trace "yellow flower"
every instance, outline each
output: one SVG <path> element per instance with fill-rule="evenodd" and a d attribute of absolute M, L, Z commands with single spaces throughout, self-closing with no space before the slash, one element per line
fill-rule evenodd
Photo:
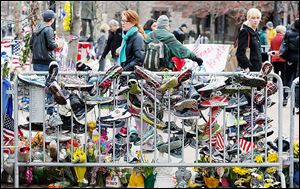
<path fill-rule="evenodd" d="M 251 180 L 251 176 L 249 174 L 245 180 L 246 183 L 249 183 Z"/>
<path fill-rule="evenodd" d="M 234 172 L 242 176 L 247 174 L 248 172 L 247 168 L 235 167 L 233 168 L 233 172 Z"/>
<path fill-rule="evenodd" d="M 266 173 L 271 174 L 272 174 L 276 173 L 277 169 L 277 167 L 269 167 L 266 169 Z"/>
<path fill-rule="evenodd" d="M 297 158 L 299 157 L 299 141 L 295 141 L 294 146 L 294 157 Z"/>
<path fill-rule="evenodd" d="M 269 183 L 264 183 L 263 189 L 264 188 L 270 188 L 272 185 Z"/>
<path fill-rule="evenodd" d="M 262 178 L 262 175 L 258 175 L 257 178 L 258 180 L 262 180 L 263 176 Z"/>
<path fill-rule="evenodd" d="M 269 153 L 267 158 L 268 162 L 272 163 L 273 162 L 278 162 L 278 154 L 277 153 L 273 151 L 274 152 L 271 152 Z"/>
<path fill-rule="evenodd" d="M 64 9 L 65 15 L 66 13 L 63 23 L 63 27 L 65 31 L 70 31 L 71 21 L 71 6 L 70 1 L 66 1 Z"/>
<path fill-rule="evenodd" d="M 263 158 L 262 155 L 258 155 L 255 157 L 255 161 L 258 163 L 262 163 L 263 162 Z"/>

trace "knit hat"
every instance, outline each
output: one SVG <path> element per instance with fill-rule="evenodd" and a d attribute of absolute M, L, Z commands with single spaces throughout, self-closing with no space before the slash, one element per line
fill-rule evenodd
<path fill-rule="evenodd" d="M 157 28 L 160 29 L 167 29 L 165 28 L 169 26 L 169 19 L 166 15 L 163 15 L 159 16 L 159 17 L 157 21 Z"/>
<path fill-rule="evenodd" d="M 45 20 L 49 20 L 56 17 L 56 15 L 54 11 L 52 10 L 46 10 L 42 15 L 44 19 Z"/>
<path fill-rule="evenodd" d="M 269 28 L 273 27 L 273 23 L 270 21 L 269 20 L 266 24 L 267 27 Z"/>

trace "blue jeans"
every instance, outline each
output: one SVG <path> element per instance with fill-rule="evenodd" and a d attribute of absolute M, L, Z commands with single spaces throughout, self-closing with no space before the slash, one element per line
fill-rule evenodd
<path fill-rule="evenodd" d="M 49 65 L 45 64 L 33 64 L 33 70 L 36 71 L 48 71 L 49 67 Z M 54 101 L 54 97 L 52 93 L 50 92 L 49 92 L 46 94 L 47 98 L 47 102 L 45 103 L 49 104 L 52 104 Z M 52 115 L 55 110 L 54 107 L 50 106 L 52 107 L 48 107 L 47 110 L 47 114 Z"/>
<path fill-rule="evenodd" d="M 48 71 L 49 67 L 49 65 L 47 64 L 33 64 L 33 70 L 36 71 Z"/>

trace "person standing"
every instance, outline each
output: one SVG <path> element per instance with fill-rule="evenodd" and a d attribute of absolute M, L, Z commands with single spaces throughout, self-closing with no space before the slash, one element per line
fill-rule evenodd
<path fill-rule="evenodd" d="M 173 31 L 173 33 L 176 39 L 182 43 L 183 44 L 185 40 L 187 31 L 188 31 L 187 26 L 186 24 L 182 24 L 181 26 Z"/>
<path fill-rule="evenodd" d="M 279 56 L 279 53 L 278 53 L 285 34 L 286 30 L 285 26 L 279 25 L 276 28 L 276 36 L 272 39 L 270 47 L 270 50 L 268 54 L 272 56 L 271 59 L 272 64 L 274 69 L 274 72 L 280 76 L 282 80 L 283 81 L 285 77 L 285 66 L 286 60 Z M 277 81 L 274 77 L 273 81 L 275 82 Z"/>
<path fill-rule="evenodd" d="M 107 32 L 104 26 L 103 25 L 100 29 L 99 37 L 97 41 L 96 48 L 96 57 L 98 60 L 101 56 L 102 58 L 102 54 L 106 45 L 106 43 L 107 39 L 106 41 L 107 36 L 106 32 Z M 99 59 L 99 66 L 98 71 L 104 71 L 106 62 L 105 59 L 101 59 L 101 62 Z"/>
<path fill-rule="evenodd" d="M 108 39 L 104 50 L 102 55 L 99 61 L 100 62 L 104 60 L 109 52 L 110 52 L 114 62 L 114 64 L 119 63 L 119 56 L 116 52 L 116 49 L 120 47 L 122 42 L 122 30 L 123 29 L 119 28 L 119 22 L 113 19 L 109 21 L 109 27 L 110 27 Z"/>
<path fill-rule="evenodd" d="M 261 12 L 256 8 L 252 8 L 248 10 L 247 15 L 247 21 L 244 22 L 242 26 L 238 35 L 238 44 L 236 54 L 237 59 L 239 66 L 247 72 L 252 71 L 260 71 L 262 65 L 261 46 L 259 35 L 257 29 L 258 26 L 261 20 Z M 246 55 L 246 48 L 249 47 L 250 49 L 250 58 L 248 59 Z"/>
<path fill-rule="evenodd" d="M 291 87 L 293 81 L 299 73 L 298 74 L 299 68 L 299 18 L 297 18 L 289 30 L 285 33 L 283 41 L 286 45 L 287 51 L 287 55 L 283 58 L 285 58 L 287 62 L 285 65 L 285 69 L 286 73 L 285 74 L 285 78 L 282 85 L 286 86 Z M 288 101 L 288 92 L 286 91 L 285 90 L 284 95 L 283 106 L 286 106 Z"/>
<path fill-rule="evenodd" d="M 266 30 L 268 39 L 268 44 L 271 44 L 272 39 L 276 36 L 276 31 L 273 27 L 273 23 L 270 21 L 269 20 L 266 24 L 267 28 L 267 32 Z"/>
<path fill-rule="evenodd" d="M 185 65 L 180 65 L 180 67 L 178 67 L 179 65 L 175 63 L 177 62 L 172 62 L 174 57 L 181 59 L 187 58 L 192 60 L 198 63 L 199 66 L 201 66 L 203 62 L 203 60 L 195 55 L 195 54 L 178 41 L 170 31 L 169 32 L 170 28 L 169 18 L 165 15 L 161 15 L 158 19 L 157 21 L 158 25 L 157 26 L 157 30 L 155 30 L 148 34 L 148 36 L 145 41 L 149 43 L 154 40 L 151 33 L 153 33 L 154 37 L 161 42 L 165 44 L 164 49 L 164 56 L 163 60 L 160 65 L 162 65 L 161 69 L 168 68 L 168 69 L 177 70 L 181 70 L 181 68 Z"/>
<path fill-rule="evenodd" d="M 267 31 L 266 33 L 267 27 L 265 26 L 263 26 L 260 32 L 259 31 L 261 45 L 269 45 L 268 40 Z"/>
<path fill-rule="evenodd" d="M 121 20 L 123 32 L 122 38 L 123 38 L 119 53 L 119 57 L 120 63 L 124 70 L 125 71 L 132 71 L 134 70 L 134 66 L 137 65 L 141 66 L 143 64 L 145 56 L 145 50 L 144 39 L 146 35 L 145 34 L 143 28 L 139 24 L 139 17 L 135 10 L 128 10 L 124 11 L 121 13 L 122 20 Z"/>
<path fill-rule="evenodd" d="M 152 31 L 157 29 L 157 22 L 156 20 L 151 18 L 151 19 L 148 20 L 143 27 L 143 28 L 145 32 L 145 34 L 149 35 L 147 34 L 150 33 Z"/>
<path fill-rule="evenodd" d="M 61 45 L 61 44 L 56 43 L 53 28 L 50 26 L 54 23 L 55 17 L 55 12 L 51 10 L 47 10 L 42 14 L 43 18 L 43 23 L 39 24 L 33 33 L 33 34 L 30 40 L 30 45 L 29 45 L 33 55 L 32 58 L 33 70 L 36 71 L 48 71 L 49 67 L 49 65 L 51 62 L 56 60 L 55 55 L 55 49 L 59 47 L 60 49 Z"/>
<path fill-rule="evenodd" d="M 94 38 L 94 28 L 93 21 L 96 17 L 96 12 L 95 1 L 81 1 L 81 11 L 82 29 L 82 35 L 85 37 L 87 37 L 87 24 L 89 24 L 89 28 L 90 34 L 88 39 L 87 40 L 87 41 L 92 42 L 94 41 L 93 36 Z"/>

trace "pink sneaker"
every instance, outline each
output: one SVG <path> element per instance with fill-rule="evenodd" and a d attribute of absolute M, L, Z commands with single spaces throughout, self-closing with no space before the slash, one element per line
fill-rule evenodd
<path fill-rule="evenodd" d="M 127 127 L 122 127 L 119 132 L 119 134 L 123 137 L 127 137 Z"/>

